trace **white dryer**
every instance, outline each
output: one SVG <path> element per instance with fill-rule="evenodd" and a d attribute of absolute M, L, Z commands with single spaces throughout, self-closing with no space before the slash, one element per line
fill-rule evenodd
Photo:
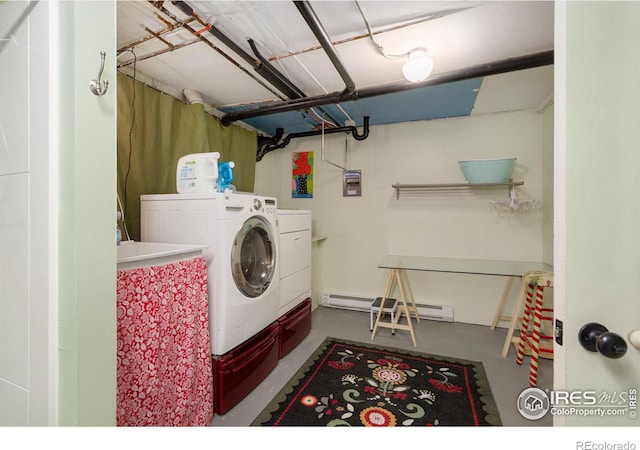
<path fill-rule="evenodd" d="M 279 209 L 278 214 L 278 223 L 280 236 L 279 249 L 280 265 L 279 269 L 280 279 L 280 301 L 278 313 L 279 318 L 303 301 L 311 296 L 311 270 L 312 212 L 308 210 L 287 210 Z"/>
<path fill-rule="evenodd" d="M 208 267 L 209 309 L 210 336 L 213 356 L 223 355 L 254 336 L 277 320 L 279 297 L 279 282 L 277 206 L 276 199 L 247 193 L 211 193 L 207 194 L 166 194 L 141 196 L 141 237 L 143 241 L 190 244 L 203 244 L 209 246 L 203 251 Z"/>

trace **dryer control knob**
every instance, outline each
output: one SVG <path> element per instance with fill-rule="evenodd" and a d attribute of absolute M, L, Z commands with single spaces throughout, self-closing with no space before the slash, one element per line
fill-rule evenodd
<path fill-rule="evenodd" d="M 256 198 L 255 200 L 254 198 L 254 209 L 256 210 L 260 210 L 262 208 L 262 204 L 261 200 Z"/>

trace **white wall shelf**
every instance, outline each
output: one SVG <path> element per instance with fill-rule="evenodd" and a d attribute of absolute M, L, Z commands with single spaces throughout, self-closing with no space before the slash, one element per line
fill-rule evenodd
<path fill-rule="evenodd" d="M 405 184 L 397 183 L 392 185 L 396 192 L 396 199 L 400 199 L 400 191 L 409 191 L 420 192 L 434 190 L 465 189 L 484 188 L 488 188 L 504 186 L 508 187 L 510 192 L 514 187 L 524 185 L 524 181 L 515 181 L 509 180 L 508 182 L 494 183 L 451 183 L 429 184 Z"/>

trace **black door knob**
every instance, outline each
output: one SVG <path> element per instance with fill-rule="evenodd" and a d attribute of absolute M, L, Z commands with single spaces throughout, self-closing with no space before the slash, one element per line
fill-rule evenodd
<path fill-rule="evenodd" d="M 582 346 L 588 351 L 601 353 L 603 356 L 614 359 L 620 358 L 626 354 L 627 348 L 626 341 L 619 335 L 608 331 L 608 329 L 602 325 L 597 323 L 587 323 L 579 330 L 579 340 Z"/>

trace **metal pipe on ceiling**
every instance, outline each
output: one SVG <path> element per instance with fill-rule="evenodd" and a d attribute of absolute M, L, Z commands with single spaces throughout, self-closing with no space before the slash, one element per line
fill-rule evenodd
<path fill-rule="evenodd" d="M 219 54 L 270 92 L 284 101 L 284 97 L 258 78 L 219 48 L 215 46 L 212 42 L 201 35 L 201 32 L 194 29 L 188 24 L 191 20 L 190 19 L 182 21 L 177 18 L 174 14 L 165 8 L 161 2 L 149 1 L 154 7 L 177 23 L 180 23 L 180 26 L 188 31 L 200 41 L 206 44 Z M 150 55 L 146 55 L 138 60 L 164 53 L 166 51 L 161 51 Z M 194 15 L 192 18 L 199 21 L 202 24 L 206 25 L 203 21 Z M 122 66 L 133 62 L 133 60 L 120 65 Z M 123 48 L 122 51 L 128 50 L 127 48 Z M 175 46 L 175 49 L 183 47 Z"/>
<path fill-rule="evenodd" d="M 202 20 L 186 2 L 182 1 L 173 1 L 170 2 L 186 15 L 200 21 L 200 23 L 207 26 L 211 25 L 207 31 L 244 60 L 253 66 L 257 66 L 257 60 L 245 51 L 233 41 L 211 24 L 209 24 Z"/>
<path fill-rule="evenodd" d="M 368 138 L 369 134 L 369 130 L 370 116 L 364 116 L 363 121 L 363 129 L 361 134 L 355 126 L 346 126 L 321 130 L 315 130 L 288 134 L 281 143 L 279 142 L 283 134 L 283 129 L 279 127 L 276 131 L 276 135 L 272 138 L 259 136 L 258 152 L 256 160 L 259 161 L 269 152 L 286 147 L 290 143 L 291 139 L 303 137 L 317 136 L 323 134 L 333 134 L 341 132 L 351 133 L 352 137 L 358 141 L 362 141 Z"/>
<path fill-rule="evenodd" d="M 249 39 L 248 41 L 257 58 L 258 58 L 265 69 L 269 71 L 273 78 L 278 80 L 278 83 L 281 83 L 282 92 L 290 98 L 305 98 L 308 96 L 302 91 L 283 74 L 276 69 L 268 60 L 263 57 L 252 39 Z M 334 117 L 325 110 L 321 108 L 319 108 L 323 115 L 329 118 L 332 125 L 339 123 Z M 315 112 L 310 108 L 311 113 Z"/>
<path fill-rule="evenodd" d="M 284 93 L 290 98 L 298 98 L 307 97 L 304 93 L 279 71 L 267 60 L 260 53 L 253 39 L 248 39 L 248 42 L 253 52 L 265 69 L 269 71 L 278 81 L 283 86 L 288 90 Z"/>
<path fill-rule="evenodd" d="M 146 36 L 124 45 L 117 49 L 116 53 L 119 54 L 137 46 L 143 43 L 156 38 L 156 35 L 163 35 L 176 30 L 182 27 L 183 23 L 171 23 L 167 20 L 163 18 L 160 14 L 156 13 L 155 17 L 166 25 L 166 28 L 152 34 L 150 33 Z M 180 45 L 174 45 L 174 49 L 180 47 L 190 44 L 190 43 L 185 43 Z M 190 18 L 183 22 L 187 24 L 194 20 L 194 18 Z M 165 52 L 172 51 L 168 49 L 163 51 Z M 192 43 L 199 42 L 195 40 L 191 42 Z"/>
<path fill-rule="evenodd" d="M 270 64 L 263 64 L 258 57 L 253 57 L 222 32 L 213 25 L 209 24 L 202 20 L 186 2 L 182 1 L 172 1 L 171 3 L 186 15 L 195 18 L 203 24 L 207 26 L 207 32 L 213 36 L 251 66 L 260 75 L 288 98 L 302 98 L 298 89 Z"/>
<path fill-rule="evenodd" d="M 134 62 L 139 62 L 148 59 L 173 51 L 178 50 L 185 47 L 202 41 L 196 38 L 195 40 L 176 45 L 171 48 L 168 47 L 163 49 L 134 58 L 122 63 L 118 63 L 116 67 L 118 69 L 134 64 Z M 118 55 L 126 51 L 132 50 L 135 46 L 123 46 L 116 51 Z"/>
<path fill-rule="evenodd" d="M 339 55 L 335 49 L 328 34 L 308 1 L 294 1 L 294 3 L 321 45 L 346 85 L 344 92 L 348 94 L 355 90 L 355 84 L 346 69 Z"/>
<path fill-rule="evenodd" d="M 254 52 L 255 57 L 246 52 L 237 44 L 211 23 L 207 23 L 203 20 L 194 12 L 193 8 L 183 1 L 172 1 L 171 3 L 186 15 L 197 20 L 203 25 L 207 26 L 207 31 L 246 62 L 250 64 L 254 70 L 289 99 L 295 99 L 306 98 L 306 94 L 302 91 L 266 59 L 260 54 L 253 40 L 249 38 L 248 43 Z M 335 121 L 327 112 L 323 111 L 323 113 Z"/>
<path fill-rule="evenodd" d="M 273 29 L 270 25 L 270 21 L 265 19 L 261 14 L 257 13 L 255 9 L 247 6 L 248 2 L 241 2 L 240 5 L 259 22 L 261 26 L 265 29 L 285 48 L 289 46 L 282 38 L 280 34 Z M 298 56 L 294 55 L 295 52 L 289 50 L 289 53 L 295 61 L 325 94 L 329 92 L 317 77 Z M 322 110 L 323 115 L 327 117 L 333 122 L 332 126 L 338 126 L 339 122 L 324 110 Z M 347 121 L 351 121 L 352 119 L 350 115 L 339 105 L 337 105 L 337 109 L 343 114 Z M 271 57 L 262 63 L 272 64 L 272 61 L 276 61 L 280 58 L 274 57 Z M 322 120 L 324 119 L 319 118 L 313 109 L 309 110 L 310 115 L 315 116 L 316 119 Z M 233 25 L 233 19 L 227 18 Z M 323 49 L 319 44 L 316 49 Z M 254 53 L 258 57 L 258 53 Z M 285 70 L 285 75 L 287 75 Z"/>
<path fill-rule="evenodd" d="M 259 51 L 253 39 L 248 39 L 248 42 L 253 52 L 265 69 L 269 70 L 273 76 L 282 86 L 288 90 L 282 92 L 290 98 L 304 98 L 308 96 L 301 90 L 283 74 L 274 67 Z M 330 118 L 333 123 L 339 123 L 328 112 L 320 108 L 320 109 L 324 115 Z"/>
<path fill-rule="evenodd" d="M 373 31 L 371 34 L 376 35 L 382 34 L 417 25 L 452 14 L 464 11 L 473 7 L 464 7 L 445 10 L 416 19 L 390 26 L 386 28 Z M 271 61 L 275 61 L 322 49 L 319 45 L 296 51 L 290 51 L 285 54 L 274 56 L 268 59 Z M 367 33 L 351 36 L 331 42 L 335 46 L 346 43 L 355 41 L 366 38 L 370 38 L 370 33 Z"/>
<path fill-rule="evenodd" d="M 550 65 L 554 64 L 554 51 L 548 51 L 504 60 L 491 63 L 478 65 L 464 69 L 449 72 L 433 76 L 422 82 L 417 83 L 401 82 L 361 89 L 349 93 L 345 92 L 336 92 L 324 95 L 272 103 L 268 105 L 230 112 L 222 116 L 221 120 L 224 125 L 228 125 L 235 121 L 317 106 L 339 103 L 406 91 L 487 76 Z"/>

